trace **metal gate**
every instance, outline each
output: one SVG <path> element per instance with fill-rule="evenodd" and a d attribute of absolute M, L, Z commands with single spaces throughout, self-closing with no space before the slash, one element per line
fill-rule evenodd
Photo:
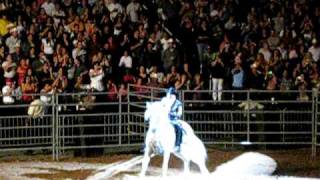
<path fill-rule="evenodd" d="M 106 99 L 111 95 L 107 93 L 80 93 L 47 95 L 52 99 L 51 103 L 44 106 L 44 115 L 33 117 L 26 114 L 29 104 L 0 105 L 0 152 L 25 151 L 29 153 L 38 152 L 44 153 L 52 152 L 53 158 L 57 159 L 67 151 L 71 150 L 81 152 L 90 149 L 97 152 L 106 150 L 111 151 L 118 151 L 132 149 L 142 149 L 145 133 L 148 127 L 144 122 L 143 113 L 145 109 L 145 102 L 158 100 L 165 95 L 165 89 L 143 86 L 129 85 L 128 94 L 112 101 Z M 293 98 L 298 92 L 262 91 L 223 91 L 223 101 L 215 102 L 211 99 L 212 91 L 208 90 L 184 90 L 179 92 L 179 98 L 183 103 L 183 119 L 191 125 L 198 136 L 207 144 L 236 145 L 246 141 L 256 145 L 277 146 L 301 146 L 312 147 L 312 154 L 316 155 L 316 148 L 320 145 L 318 141 L 320 124 L 318 120 L 320 116 L 319 110 L 320 106 L 318 92 L 308 92 L 310 99 L 302 101 Z M 89 96 L 97 97 L 95 102 L 87 103 L 80 100 Z M 257 107 L 251 108 L 252 103 Z M 264 108 L 259 108 L 260 104 Z"/>

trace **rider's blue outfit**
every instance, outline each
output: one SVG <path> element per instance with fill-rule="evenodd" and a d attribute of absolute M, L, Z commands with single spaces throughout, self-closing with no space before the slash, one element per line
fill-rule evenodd
<path fill-rule="evenodd" d="M 178 150 L 180 149 L 180 145 L 182 141 L 182 128 L 180 124 L 179 122 L 178 124 L 178 120 L 182 118 L 182 104 L 180 100 L 176 99 L 175 100 L 171 107 L 169 114 L 169 118 L 174 126 L 176 134 L 176 142 L 175 144 Z M 167 96 L 172 95 L 178 96 L 177 95 L 177 91 L 175 90 L 176 89 L 172 87 L 167 90 Z"/>

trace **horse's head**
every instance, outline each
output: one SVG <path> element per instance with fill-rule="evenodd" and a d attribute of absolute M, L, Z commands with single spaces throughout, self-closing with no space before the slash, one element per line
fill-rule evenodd
<path fill-rule="evenodd" d="M 164 121 L 165 116 L 166 117 L 168 117 L 168 108 L 167 108 L 159 101 L 155 101 L 157 102 L 147 102 L 146 105 L 146 110 L 144 114 L 144 118 L 146 122 L 153 123 L 150 121 L 154 121 L 153 122 L 160 120 L 158 119 L 161 119 Z"/>
<path fill-rule="evenodd" d="M 152 109 L 151 105 L 152 107 L 152 102 L 146 102 L 146 109 L 144 115 L 144 120 L 147 122 L 149 122 L 150 119 L 152 114 Z"/>

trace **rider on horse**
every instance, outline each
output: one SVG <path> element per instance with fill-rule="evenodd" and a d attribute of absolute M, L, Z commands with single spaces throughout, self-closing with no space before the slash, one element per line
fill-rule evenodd
<path fill-rule="evenodd" d="M 182 116 L 182 105 L 181 101 L 177 99 L 177 94 L 178 96 L 177 90 L 173 87 L 171 87 L 167 90 L 166 95 L 166 96 L 161 99 L 161 102 L 165 105 L 170 107 L 169 116 L 169 118 L 175 129 L 176 135 L 176 141 L 175 145 L 178 151 L 180 150 L 180 145 L 182 141 L 182 128 L 178 120 L 181 120 Z"/>

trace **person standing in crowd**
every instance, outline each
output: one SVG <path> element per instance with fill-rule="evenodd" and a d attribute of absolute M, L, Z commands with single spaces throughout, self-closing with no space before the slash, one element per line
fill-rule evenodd
<path fill-rule="evenodd" d="M 226 72 L 225 70 L 224 63 L 223 63 L 221 58 L 219 54 L 211 63 L 211 72 L 212 90 L 212 97 L 215 102 L 217 101 L 221 101 L 222 99 L 222 94 L 224 77 Z"/>
<path fill-rule="evenodd" d="M 240 53 L 238 53 L 235 58 L 235 63 L 234 67 L 231 71 L 232 75 L 232 90 L 238 91 L 239 90 L 243 90 L 244 88 L 244 71 L 242 65 L 242 60 L 241 58 L 242 54 Z M 242 95 L 236 92 L 234 93 L 233 94 L 233 99 L 235 100 L 239 100 L 239 99 L 241 96 Z"/>
<path fill-rule="evenodd" d="M 99 64 L 100 63 L 95 63 L 92 69 L 91 68 L 89 72 L 90 80 L 90 89 L 94 90 L 92 91 L 96 91 L 100 92 L 104 91 L 104 89 L 103 80 L 104 74 L 103 70 Z"/>
<path fill-rule="evenodd" d="M 133 60 L 131 56 L 129 54 L 128 50 L 125 50 L 122 57 L 120 58 L 119 65 L 117 66 L 121 67 L 119 68 L 124 67 L 125 70 L 131 71 L 131 70 L 133 66 Z"/>
<path fill-rule="evenodd" d="M 312 55 L 313 60 L 316 62 L 318 62 L 320 58 L 320 46 L 318 44 L 317 39 L 313 39 L 312 42 L 312 46 L 308 49 L 308 53 L 309 51 Z"/>

